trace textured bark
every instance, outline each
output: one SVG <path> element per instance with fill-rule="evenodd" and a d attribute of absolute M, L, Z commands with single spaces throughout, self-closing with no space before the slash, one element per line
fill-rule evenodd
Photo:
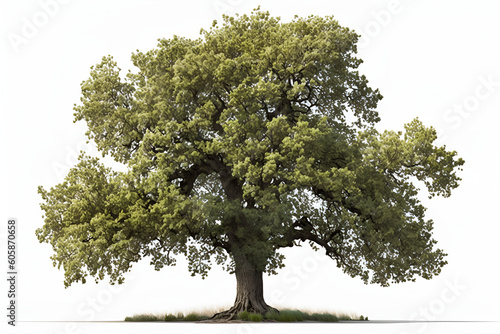
<path fill-rule="evenodd" d="M 211 319 L 216 319 L 233 320 L 237 318 L 238 313 L 245 311 L 253 313 L 264 314 L 270 311 L 279 311 L 274 308 L 266 304 L 263 294 L 263 272 L 256 269 L 255 265 L 254 265 L 244 257 L 239 258 L 235 257 L 235 274 L 237 282 L 237 291 L 234 305 L 228 310 L 215 314 Z"/>

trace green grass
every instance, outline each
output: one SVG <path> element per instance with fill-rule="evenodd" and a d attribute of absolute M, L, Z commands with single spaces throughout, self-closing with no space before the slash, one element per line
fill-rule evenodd
<path fill-rule="evenodd" d="M 165 318 L 161 315 L 159 315 L 148 313 L 150 314 L 143 314 L 135 315 L 131 317 L 127 317 L 126 316 L 125 321 L 136 322 L 146 322 L 159 321 L 163 321 L 164 319 Z"/>
<path fill-rule="evenodd" d="M 308 320 L 309 316 L 308 314 L 297 310 L 283 310 L 278 313 L 279 312 L 268 312 L 265 316 L 266 319 L 281 322 L 296 322 L 301 321 Z"/>
<path fill-rule="evenodd" d="M 186 315 L 180 313 L 176 315 L 171 314 L 161 315 L 147 314 L 143 314 L 135 315 L 131 317 L 126 317 L 124 321 L 131 322 L 138 322 L 159 321 L 173 322 L 182 321 L 186 321 L 190 322 L 197 321 L 206 320 L 210 317 L 202 314 L 194 313 L 190 313 Z"/>
<path fill-rule="evenodd" d="M 266 319 L 272 320 L 280 322 L 298 322 L 307 321 L 330 322 L 337 322 L 340 320 L 344 320 L 344 316 L 339 317 L 335 314 L 327 313 L 313 313 L 305 312 L 297 310 L 283 310 L 279 312 L 270 312 L 265 315 Z M 349 318 L 345 320 L 353 320 L 349 316 Z"/>
<path fill-rule="evenodd" d="M 163 321 L 167 322 L 196 321 L 200 321 L 209 319 L 213 314 L 220 312 L 228 308 L 207 308 L 199 311 L 193 312 L 188 312 L 184 313 L 182 312 L 178 312 L 175 314 L 171 313 L 163 314 L 151 314 L 153 313 L 135 315 L 131 317 L 126 317 L 125 321 L 135 322 L 148 321 Z"/>
<path fill-rule="evenodd" d="M 185 316 L 184 321 L 195 321 L 206 320 L 210 317 L 201 314 L 195 313 L 189 313 L 189 314 Z"/>
<path fill-rule="evenodd" d="M 268 320 L 280 322 L 300 322 L 304 321 L 327 322 L 349 321 L 358 320 L 368 320 L 368 317 L 350 315 L 344 314 L 337 314 L 326 312 L 307 312 L 296 310 L 283 309 L 279 312 L 269 312 L 264 316 L 263 320 Z"/>
<path fill-rule="evenodd" d="M 238 319 L 245 321 L 258 322 L 265 321 L 288 322 L 301 322 L 305 321 L 322 322 L 333 322 L 359 320 L 367 321 L 368 317 L 344 314 L 338 314 L 327 312 L 312 312 L 284 309 L 279 312 L 269 312 L 263 316 L 262 315 L 245 311 L 238 314 Z M 146 314 L 135 315 L 131 317 L 126 317 L 124 321 L 134 321 L 138 322 L 155 321 L 177 322 L 184 321 L 190 322 L 206 320 L 216 313 L 222 311 L 222 309 L 212 310 L 207 310 L 199 312 L 191 312 L 186 314 L 182 313 L 175 315 L 170 313 L 165 315 L 151 314 L 152 313 Z"/>
<path fill-rule="evenodd" d="M 165 319 L 163 319 L 167 322 L 172 321 L 179 321 L 177 316 L 176 316 L 172 314 L 166 314 L 165 317 Z"/>
<path fill-rule="evenodd" d="M 313 313 L 312 315 L 311 313 L 311 318 L 315 320 L 315 321 L 324 322 L 338 322 L 339 320 L 338 316 L 333 314 L 325 313 Z"/>
<path fill-rule="evenodd" d="M 238 314 L 238 319 L 245 321 L 249 321 L 258 322 L 262 321 L 264 317 L 260 314 L 252 313 L 245 311 Z"/>

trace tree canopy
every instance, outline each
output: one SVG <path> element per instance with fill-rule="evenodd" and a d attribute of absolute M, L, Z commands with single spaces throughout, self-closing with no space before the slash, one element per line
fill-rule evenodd
<path fill-rule="evenodd" d="M 284 265 L 280 249 L 307 242 L 333 259 L 345 273 L 382 286 L 412 280 L 419 276 L 429 279 L 446 264 L 444 251 L 436 248 L 432 236 L 433 222 L 425 217 L 425 208 L 419 199 L 419 186 L 425 186 L 430 196 L 449 196 L 460 180 L 456 173 L 465 162 L 454 152 L 435 146 L 436 131 L 415 118 L 400 131 L 377 131 L 375 125 L 380 120 L 376 107 L 382 97 L 357 70 L 362 61 L 356 57 L 357 34 L 330 17 L 296 17 L 292 22 L 284 22 L 257 9 L 252 14 L 224 18 L 222 25 L 216 23 L 194 40 L 176 36 L 160 40 L 156 49 L 131 55 L 136 70 L 123 75 L 110 55 L 91 68 L 90 78 L 82 83 L 81 103 L 75 107 L 75 121 L 86 121 L 88 138 L 95 141 L 99 150 L 127 166 L 127 172 L 116 172 L 106 167 L 96 158 L 82 154 L 63 182 L 46 191 L 40 186 L 45 223 L 37 232 L 38 240 L 52 244 L 54 265 L 64 267 L 66 287 L 75 282 L 85 282 L 87 275 L 120 283 L 133 263 L 147 256 L 156 270 L 175 264 L 178 254 L 188 257 L 190 273 L 206 276 L 213 262 L 234 273 L 242 261 L 258 272 L 274 273 Z"/>

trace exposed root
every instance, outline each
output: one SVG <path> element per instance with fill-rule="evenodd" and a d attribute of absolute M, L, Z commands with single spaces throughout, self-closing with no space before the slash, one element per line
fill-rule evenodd
<path fill-rule="evenodd" d="M 238 314 L 242 312 L 246 311 L 250 313 L 255 313 L 259 314 L 264 315 L 268 312 L 279 312 L 278 310 L 266 304 L 265 302 L 261 303 L 255 303 L 255 306 L 250 304 L 248 299 L 246 303 L 238 302 L 232 307 L 228 310 L 217 313 L 212 316 L 209 320 L 214 320 L 231 321 L 238 320 Z"/>

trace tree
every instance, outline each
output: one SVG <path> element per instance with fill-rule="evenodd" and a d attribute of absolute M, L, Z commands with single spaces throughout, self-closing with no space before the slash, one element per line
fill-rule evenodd
<path fill-rule="evenodd" d="M 464 162 L 455 153 L 434 145 L 436 131 L 416 119 L 405 125 L 404 131 L 377 131 L 375 125 L 380 120 L 375 106 L 382 97 L 357 70 L 362 61 L 355 57 L 358 35 L 330 17 L 309 16 L 285 23 L 258 9 L 248 16 L 225 17 L 221 27 L 216 23 L 197 40 L 178 37 L 160 40 L 157 48 L 145 53 L 137 52 L 131 58 L 138 71 L 122 76 L 112 57 L 104 57 L 101 63 L 91 68 L 90 78 L 82 83 L 81 105 L 75 106 L 75 121 L 86 120 L 89 139 L 94 140 L 99 150 L 127 166 L 127 172 L 114 172 L 96 159 L 82 154 L 63 182 L 48 191 L 40 187 L 45 224 L 36 231 L 39 241 L 52 244 L 54 266 L 64 267 L 66 287 L 75 282 L 85 283 L 87 275 L 120 283 L 133 263 L 147 256 L 156 269 L 175 264 L 176 255 L 186 255 L 190 272 L 205 277 L 214 261 L 236 275 L 237 291 L 234 307 L 216 316 L 230 318 L 244 310 L 261 313 L 270 310 L 263 297 L 263 273 L 274 274 L 284 266 L 280 249 L 308 242 L 315 250 L 322 249 L 347 274 L 360 277 L 365 283 L 388 284 L 414 280 L 417 275 L 429 280 L 446 264 L 444 251 L 435 248 L 436 241 L 432 237 L 433 221 L 424 219 L 425 209 L 420 201 L 418 185 L 425 185 L 430 197 L 437 195 L 448 197 L 460 180 L 456 174 Z"/>

